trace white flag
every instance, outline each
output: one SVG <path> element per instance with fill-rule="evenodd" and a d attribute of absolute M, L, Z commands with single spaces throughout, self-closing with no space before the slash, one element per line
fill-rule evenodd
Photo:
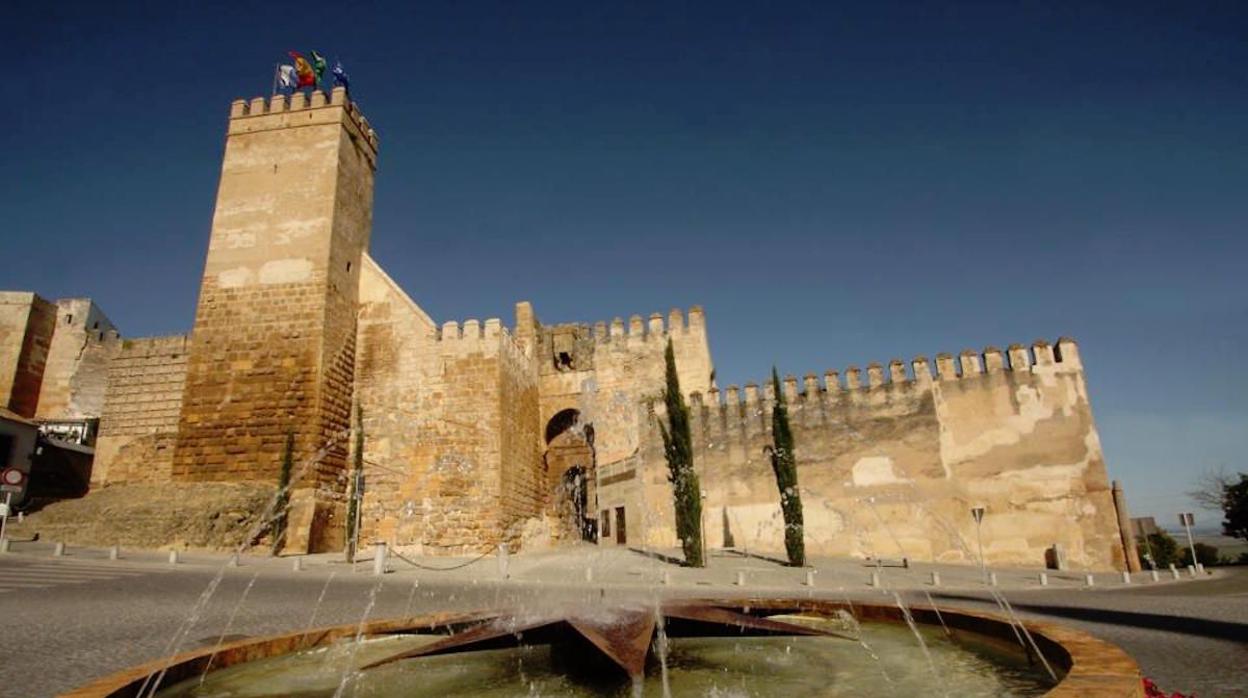
<path fill-rule="evenodd" d="M 284 64 L 279 66 L 278 71 L 278 83 L 281 88 L 294 89 L 298 86 L 298 77 L 294 66 Z"/>

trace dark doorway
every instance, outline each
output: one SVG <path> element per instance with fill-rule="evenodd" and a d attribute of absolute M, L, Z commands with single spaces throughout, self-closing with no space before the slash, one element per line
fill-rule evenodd
<path fill-rule="evenodd" d="M 616 543 L 619 545 L 627 544 L 625 507 L 616 507 L 615 512 L 616 519 L 615 524 Z"/>

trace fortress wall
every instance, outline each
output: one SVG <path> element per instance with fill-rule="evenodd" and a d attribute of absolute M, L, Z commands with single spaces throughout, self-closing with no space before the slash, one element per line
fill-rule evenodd
<path fill-rule="evenodd" d="M 438 327 L 369 260 L 361 283 L 356 398 L 364 413 L 366 493 L 361 540 L 375 539 L 433 554 L 475 552 L 487 549 L 504 539 L 509 524 L 536 511 L 535 486 L 538 477 L 536 372 L 530 359 L 497 319 L 445 323 Z"/>
<path fill-rule="evenodd" d="M 688 322 L 679 310 L 672 310 L 666 318 L 654 312 L 645 322 L 640 315 L 633 315 L 627 325 L 618 317 L 610 323 L 597 322 L 591 331 L 588 325 L 575 326 L 581 339 L 576 346 L 586 356 L 577 356 L 576 371 L 559 371 L 555 364 L 552 345 L 557 334 L 570 326 L 545 327 L 538 351 L 542 421 L 543 425 L 562 409 L 575 408 L 581 411 L 583 420 L 594 425 L 596 462 L 600 477 L 634 454 L 640 446 L 642 426 L 637 408 L 645 399 L 659 395 L 663 389 L 665 372 L 664 353 L 668 339 L 672 341 L 682 388 L 703 393 L 711 388 L 712 365 L 707 338 L 705 316 L 700 306 L 689 310 Z"/>
<path fill-rule="evenodd" d="M 108 367 L 108 379 L 92 471 L 92 486 L 139 482 L 146 483 L 169 482 L 189 351 L 189 337 L 184 335 L 122 340 Z"/>
<path fill-rule="evenodd" d="M 30 292 L 0 292 L 0 405 L 24 417 L 33 418 L 37 413 L 39 397 L 56 321 L 56 305 Z"/>
<path fill-rule="evenodd" d="M 926 359 L 869 366 L 865 374 L 851 366 L 843 378 L 829 371 L 821 387 L 817 376 L 783 381 L 795 437 L 809 554 L 975 562 L 975 527 L 969 512 L 974 505 L 988 508 L 983 525 L 984 552 L 990 564 L 1044 564 L 1046 548 L 1060 543 L 1071 565 L 1092 568 L 1122 568 L 1124 560 L 1101 453 L 1075 344 L 1063 339 L 1057 350 L 1044 343 L 1012 350 L 1008 358 L 997 350 L 938 357 L 935 377 Z M 783 555 L 783 524 L 769 459 L 762 449 L 771 443 L 772 390 L 748 384 L 743 392 L 732 385 L 722 395 L 691 396 L 696 466 L 708 496 L 704 513 L 708 546 L 733 546 Z M 627 467 L 636 467 L 636 481 L 601 488 L 600 500 L 625 499 L 630 511 L 630 530 L 648 545 L 675 546 L 670 487 L 655 418 L 651 417 L 642 447 Z"/>
<path fill-rule="evenodd" d="M 37 417 L 43 419 L 75 419 L 100 416 L 103 410 L 109 371 L 109 362 L 120 350 L 121 340 L 115 326 L 89 298 L 59 299 L 56 304 L 56 329 L 50 345 L 46 367 L 40 393 Z"/>

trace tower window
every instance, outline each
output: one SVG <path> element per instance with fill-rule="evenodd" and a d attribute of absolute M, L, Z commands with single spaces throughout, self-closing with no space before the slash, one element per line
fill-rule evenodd
<path fill-rule="evenodd" d="M 67 314 L 65 320 L 66 324 L 72 324 L 73 319 L 73 315 L 71 314 Z"/>
<path fill-rule="evenodd" d="M 352 262 L 348 261 L 346 264 L 346 269 L 348 273 L 351 271 L 352 267 Z"/>

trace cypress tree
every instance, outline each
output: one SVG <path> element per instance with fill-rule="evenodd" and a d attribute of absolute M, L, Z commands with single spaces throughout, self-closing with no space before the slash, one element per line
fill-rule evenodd
<path fill-rule="evenodd" d="M 279 476 L 278 489 L 272 533 L 272 554 L 277 555 L 284 546 L 288 520 L 290 495 L 289 491 L 293 467 L 294 437 L 293 429 L 288 429 Z"/>
<path fill-rule="evenodd" d="M 785 525 L 785 547 L 790 564 L 794 566 L 804 566 L 806 562 L 804 543 L 804 531 L 803 512 L 798 485 L 793 435 L 790 427 L 785 396 L 775 367 L 773 365 L 773 384 L 776 401 L 772 414 L 773 444 L 768 450 L 780 497 L 782 513 Z"/>
<path fill-rule="evenodd" d="M 356 415 L 357 419 L 354 448 L 350 498 L 348 502 L 347 521 L 347 560 L 354 563 L 357 550 L 356 541 L 360 501 L 363 494 L 363 455 L 364 439 L 362 406 L 357 406 Z"/>
<path fill-rule="evenodd" d="M 687 564 L 696 567 L 705 567 L 702 550 L 701 511 L 701 495 L 699 479 L 694 469 L 690 416 L 680 389 L 672 344 L 669 338 L 665 352 L 666 374 L 666 386 L 663 392 L 663 399 L 666 406 L 668 424 L 659 423 L 666 458 L 669 470 L 669 480 L 673 486 L 676 528 Z"/>

